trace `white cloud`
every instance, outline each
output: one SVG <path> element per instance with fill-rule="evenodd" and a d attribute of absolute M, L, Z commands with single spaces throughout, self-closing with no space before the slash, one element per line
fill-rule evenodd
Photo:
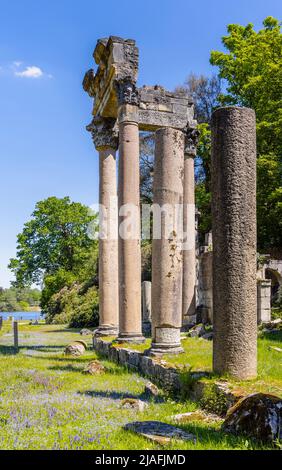
<path fill-rule="evenodd" d="M 24 70 L 20 71 L 15 71 L 15 76 L 19 77 L 32 78 L 39 78 L 43 76 L 44 75 L 43 72 L 40 67 L 34 66 L 27 66 Z M 20 64 L 16 66 L 18 67 Z"/>

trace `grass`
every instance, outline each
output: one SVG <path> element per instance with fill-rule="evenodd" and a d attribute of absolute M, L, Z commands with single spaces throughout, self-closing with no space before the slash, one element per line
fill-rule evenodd
<path fill-rule="evenodd" d="M 230 383 L 231 387 L 243 394 L 258 392 L 272 393 L 282 397 L 282 353 L 271 349 L 271 347 L 277 347 L 282 348 L 282 330 L 278 333 L 272 334 L 265 334 L 258 338 L 258 374 L 257 379 L 242 382 L 236 381 L 229 377 L 225 377 Z M 202 371 L 212 373 L 212 341 L 208 341 L 201 338 L 184 337 L 182 340 L 183 354 L 173 355 L 166 354 L 162 356 L 162 359 L 172 366 L 187 369 L 191 368 L 192 371 Z M 113 343 L 118 347 L 130 348 L 142 352 L 150 348 L 151 340 L 147 338 L 145 343 L 141 344 L 119 343 Z M 112 342 L 115 338 L 104 337 L 104 339 Z M 211 375 L 211 381 L 215 378 Z"/>
<path fill-rule="evenodd" d="M 107 361 L 101 361 L 107 370 L 104 375 L 89 376 L 82 373 L 85 366 L 89 361 L 96 358 L 95 353 L 89 349 L 82 357 L 76 358 L 66 357 L 63 353 L 64 347 L 71 341 L 80 338 L 77 331 L 56 325 L 46 325 L 32 326 L 24 323 L 19 326 L 20 353 L 15 355 L 12 346 L 11 325 L 5 322 L 0 334 L 0 449 L 147 449 L 249 449 L 262 448 L 259 444 L 245 438 L 228 435 L 220 431 L 220 422 L 215 421 L 208 423 L 198 420 L 181 427 L 195 434 L 197 439 L 196 444 L 189 442 L 176 442 L 160 447 L 144 438 L 123 430 L 122 426 L 128 422 L 139 420 L 160 420 L 172 424 L 172 414 L 196 410 L 196 404 L 190 401 L 180 403 L 164 397 L 163 402 L 148 401 L 148 408 L 143 412 L 121 408 L 121 399 L 128 397 L 145 399 L 144 392 L 145 379 Z M 202 341 L 200 344 L 208 348 L 211 344 Z M 84 337 L 90 345 L 91 337 Z"/>

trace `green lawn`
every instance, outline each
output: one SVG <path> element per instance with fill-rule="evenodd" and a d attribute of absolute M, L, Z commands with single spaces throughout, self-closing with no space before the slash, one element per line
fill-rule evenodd
<path fill-rule="evenodd" d="M 11 325 L 6 322 L 0 334 L 0 449 L 159 449 L 158 445 L 122 429 L 123 425 L 131 421 L 140 420 L 161 420 L 172 424 L 171 416 L 178 413 L 196 410 L 196 405 L 191 402 L 179 403 L 166 398 L 161 402 L 149 401 L 147 409 L 143 412 L 121 408 L 121 399 L 127 397 L 143 398 L 145 379 L 136 374 L 130 373 L 114 364 L 107 361 L 101 361 L 107 369 L 105 375 L 89 376 L 82 373 L 84 366 L 96 356 L 90 348 L 84 356 L 77 358 L 64 357 L 63 349 L 68 342 L 80 338 L 77 331 L 60 326 L 20 324 L 19 331 L 20 352 L 15 356 L 12 345 Z M 195 433 L 198 443 L 183 443 L 175 442 L 164 447 L 166 449 L 241 449 L 260 448 L 258 444 L 244 438 L 229 436 L 220 431 L 220 422 L 204 422 L 198 420 L 181 427 Z M 210 343 L 202 341 L 203 348 L 210 348 Z M 82 337 L 86 339 L 91 345 L 91 337 Z"/>
<path fill-rule="evenodd" d="M 275 347 L 282 348 L 282 330 L 278 333 L 265 335 L 258 338 L 258 375 L 257 379 L 243 382 L 235 381 L 230 378 L 226 377 L 233 388 L 244 394 L 256 392 L 267 392 L 282 396 L 282 353 L 270 348 Z M 172 365 L 180 368 L 184 367 L 193 371 L 203 371 L 212 373 L 212 341 L 208 341 L 201 338 L 192 338 L 183 336 L 182 341 L 182 345 L 185 353 L 176 355 L 163 355 L 162 359 Z M 147 338 L 145 343 L 135 345 L 123 343 L 113 343 L 117 346 L 135 349 L 142 352 L 150 347 L 151 340 Z"/>

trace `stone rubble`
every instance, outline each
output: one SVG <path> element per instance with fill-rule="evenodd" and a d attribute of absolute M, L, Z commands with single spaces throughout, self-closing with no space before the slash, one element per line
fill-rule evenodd
<path fill-rule="evenodd" d="M 128 431 L 134 432 L 145 437 L 150 440 L 162 445 L 168 444 L 173 440 L 191 441 L 196 442 L 196 438 L 194 435 L 174 426 L 169 424 L 157 421 L 145 421 L 141 422 L 133 422 L 127 423 L 123 428 Z"/>
<path fill-rule="evenodd" d="M 249 437 L 255 438 L 260 441 L 265 442 L 272 442 L 282 439 L 282 399 L 274 395 L 260 393 L 256 393 L 243 398 L 231 408 L 229 410 L 222 427 L 225 432 L 230 432 L 236 434 L 243 434 Z"/>

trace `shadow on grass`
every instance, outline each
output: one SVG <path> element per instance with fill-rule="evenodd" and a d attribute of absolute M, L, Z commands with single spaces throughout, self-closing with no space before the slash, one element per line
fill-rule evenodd
<path fill-rule="evenodd" d="M 148 395 L 144 392 L 137 394 L 125 392 L 110 391 L 94 390 L 85 390 L 87 391 L 78 392 L 78 394 L 89 396 L 95 398 L 110 398 L 114 400 L 120 400 L 129 398 L 130 399 L 138 399 L 143 401 L 144 402 L 159 403 L 163 403 L 165 398 L 161 396 L 157 397 L 148 397 Z"/>
<path fill-rule="evenodd" d="M 50 370 L 66 372 L 73 372 L 81 374 L 83 370 L 83 367 L 78 368 L 80 367 L 71 364 L 67 364 L 63 366 L 52 366 L 47 368 Z M 79 363 L 75 363 L 78 365 L 79 365 Z M 81 364 L 82 366 L 84 365 L 82 364 Z"/>
<path fill-rule="evenodd" d="M 124 392 L 109 391 L 93 390 L 89 390 L 85 391 L 78 391 L 77 393 L 81 395 L 85 395 L 89 397 L 98 398 L 109 398 L 115 400 L 121 400 L 126 398 L 137 399 L 141 399 L 142 394 L 136 394 Z"/>
<path fill-rule="evenodd" d="M 213 450 L 217 448 L 222 448 L 222 445 L 225 441 L 226 447 L 243 450 L 256 450 L 254 449 L 263 450 L 273 450 L 275 446 L 264 444 L 249 437 L 242 435 L 235 435 L 222 430 L 220 425 L 218 429 L 212 428 L 212 424 L 201 425 L 199 422 L 195 423 L 186 424 L 188 425 L 180 424 L 176 426 L 194 434 L 198 442 L 201 442 L 206 450 Z"/>
<path fill-rule="evenodd" d="M 65 345 L 25 345 L 27 346 L 22 345 L 22 349 L 23 347 L 30 350 L 34 350 L 44 352 L 51 352 L 55 349 L 59 350 L 65 348 Z"/>
<path fill-rule="evenodd" d="M 60 356 L 47 355 L 47 353 L 46 356 L 38 356 L 31 354 L 25 353 L 24 355 L 31 358 L 35 359 L 44 360 L 55 362 L 66 362 L 81 363 L 90 362 L 91 358 L 90 356 L 82 358 L 68 356 L 64 356 L 62 352 Z M 26 349 L 31 349 L 29 348 L 23 348 Z"/>
<path fill-rule="evenodd" d="M 282 330 L 275 330 L 272 332 L 267 332 L 263 333 L 260 337 L 262 339 L 266 339 L 268 340 L 282 342 Z"/>
<path fill-rule="evenodd" d="M 79 334 L 80 330 L 75 328 L 64 328 L 66 329 L 51 330 L 53 329 L 44 331 L 44 333 L 67 333 L 65 332 L 71 333 L 75 333 Z M 80 334 L 79 336 L 81 336 Z"/>
<path fill-rule="evenodd" d="M 12 346 L 6 346 L 0 345 L 0 355 L 17 355 L 18 353 L 18 351 Z"/>

